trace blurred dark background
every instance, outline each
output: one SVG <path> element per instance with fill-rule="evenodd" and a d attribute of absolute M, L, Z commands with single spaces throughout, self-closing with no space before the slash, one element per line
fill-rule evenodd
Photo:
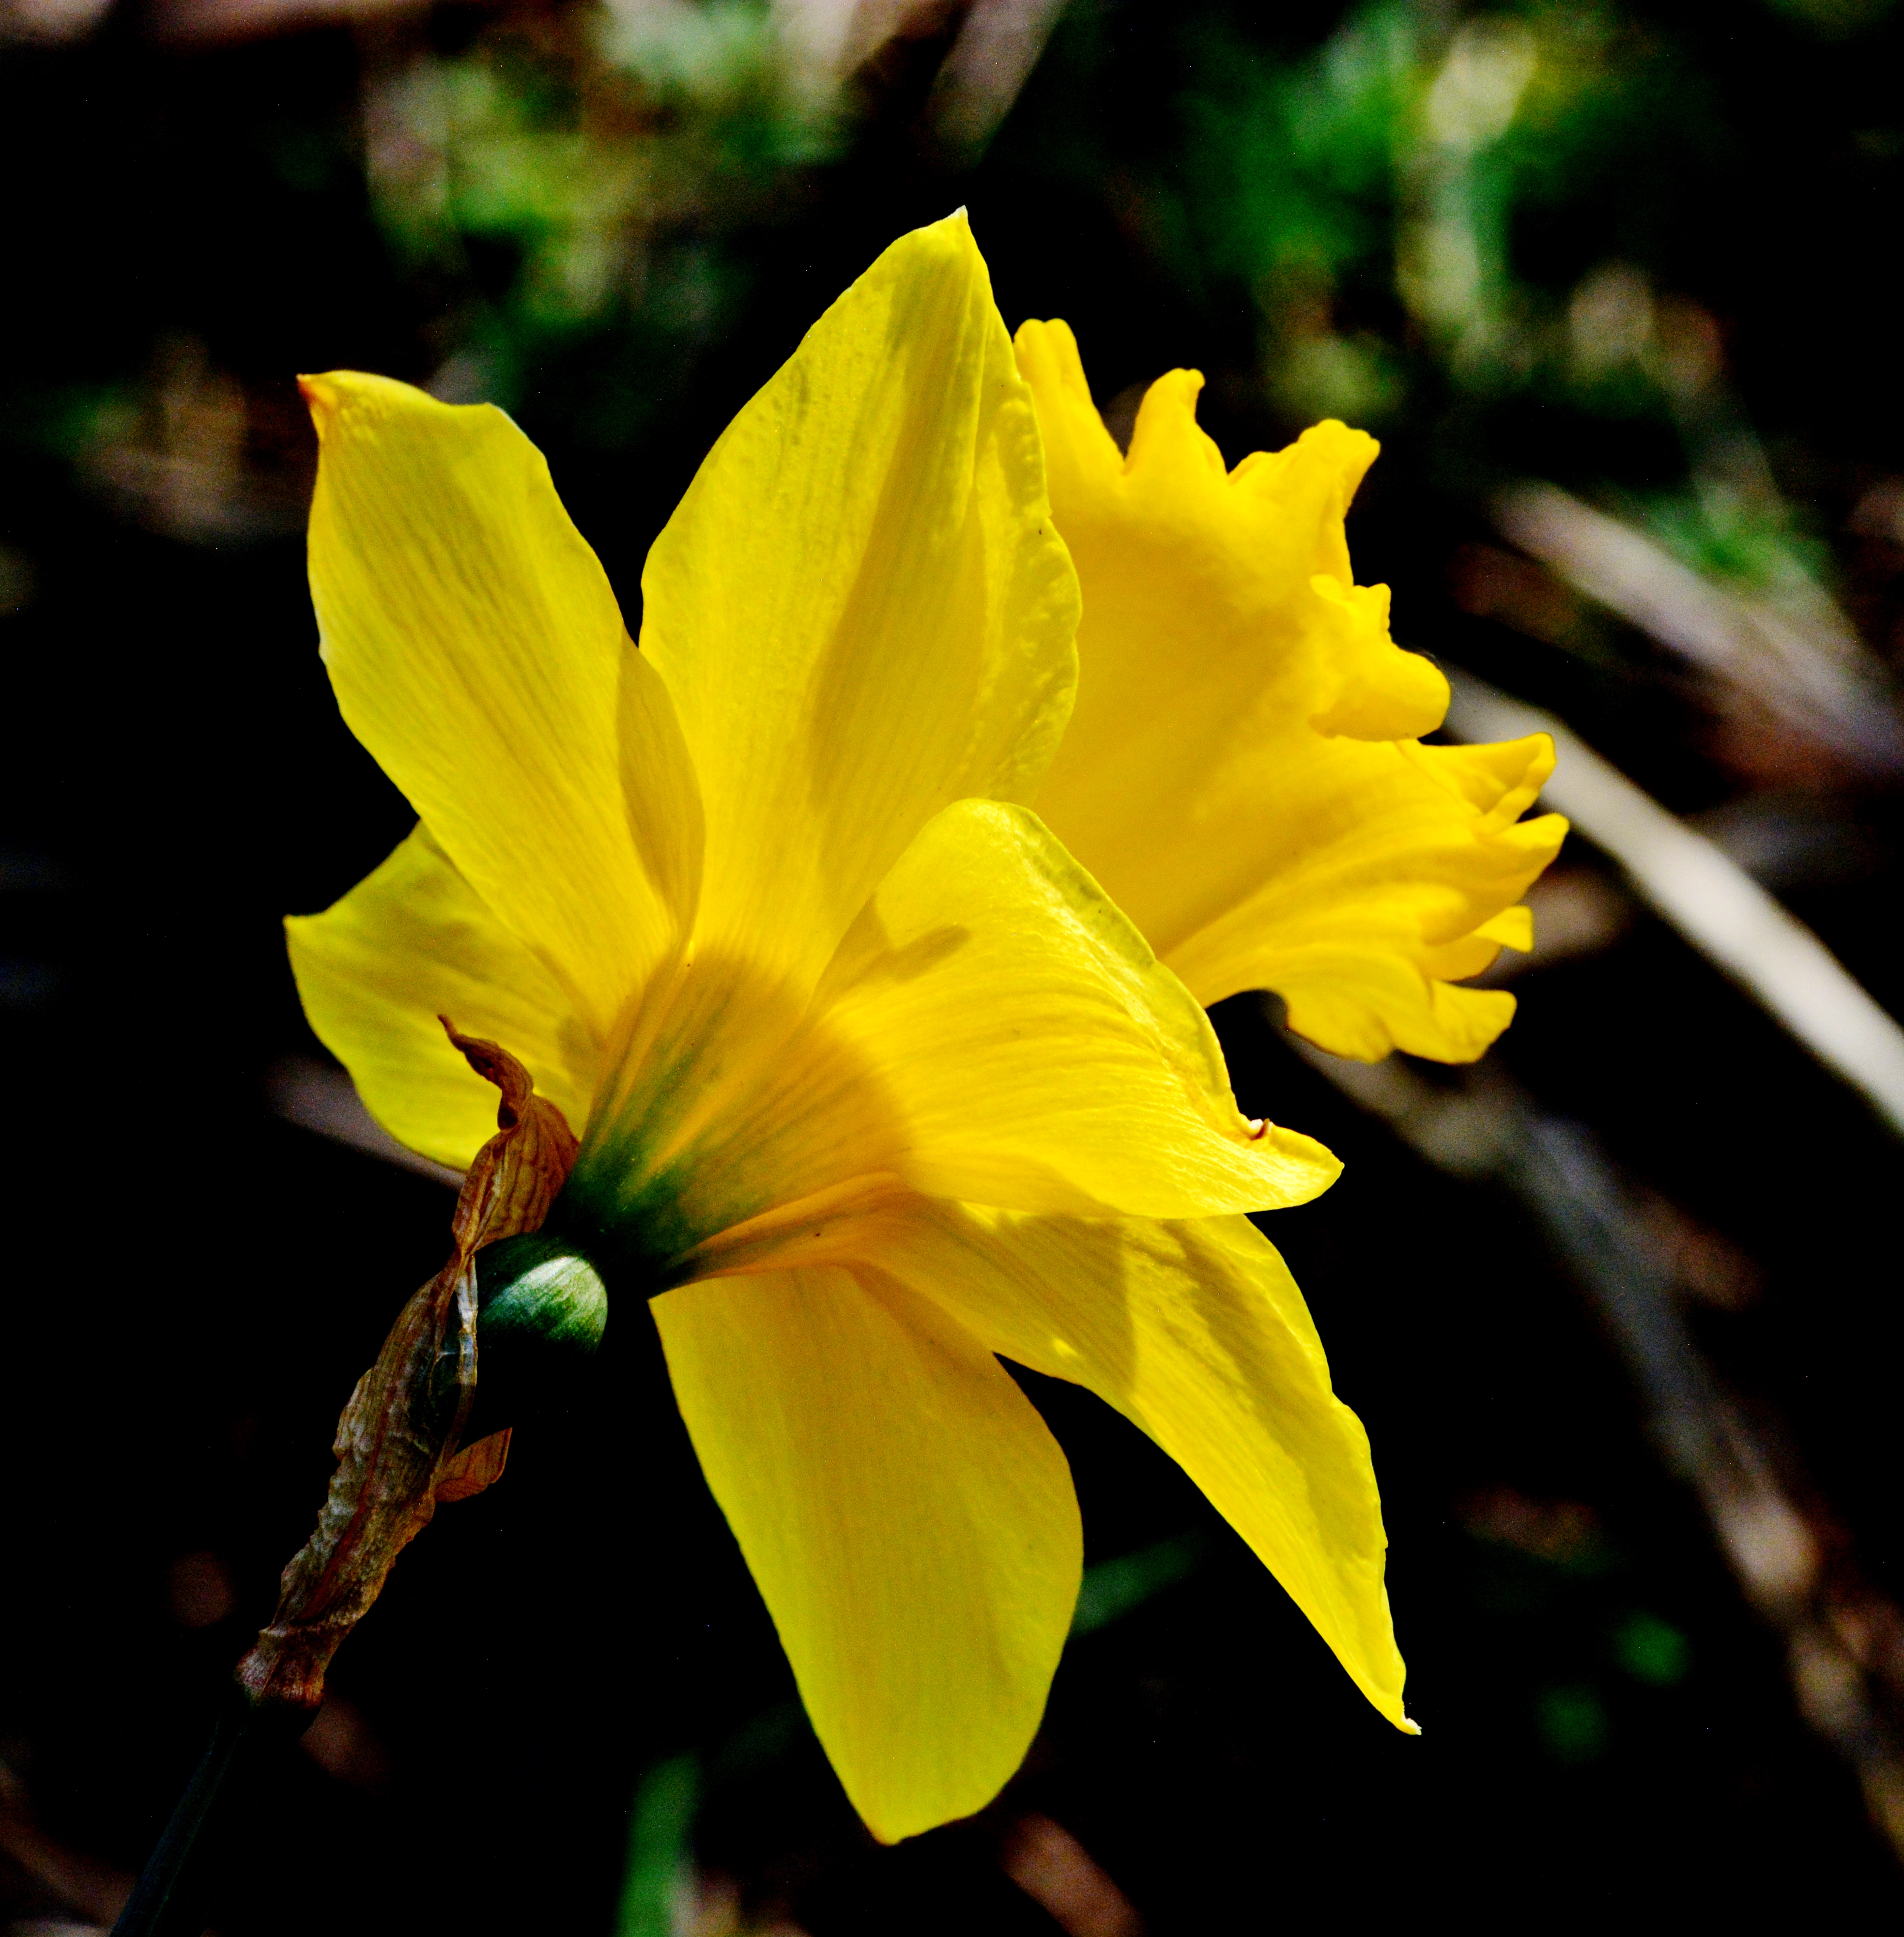
<path fill-rule="evenodd" d="M 211 1920 L 228 1935 L 571 1929 L 605 1936 L 1067 1931 L 1078 1937 L 1281 1929 L 1430 1912 L 1474 1926 L 1886 1923 L 1904 1908 L 1896 1241 L 1902 1093 L 1876 1014 L 1846 1083 L 1805 1046 L 1849 1012 L 1847 981 L 1785 999 L 1738 953 L 1712 959 L 1711 897 L 1754 882 L 1887 1009 L 1903 1004 L 1904 369 L 1891 262 L 1904 210 L 1904 14 L 1885 0 L 615 0 L 615 5 L 389 6 L 374 0 L 0 0 L 0 1049 L 5 1079 L 4 1418 L 9 1447 L 0 1641 L 0 1918 L 17 1934 L 109 1925 L 308 1529 L 335 1417 L 400 1303 L 441 1261 L 451 1197 L 371 1143 L 299 1014 L 279 920 L 323 906 L 407 831 L 405 805 L 338 722 L 315 653 L 301 520 L 315 454 L 292 375 L 340 365 L 504 405 L 547 455 L 631 614 L 645 547 L 720 426 L 900 229 L 964 203 L 1009 322 L 1063 315 L 1114 429 L 1178 365 L 1202 369 L 1205 423 L 1232 462 L 1329 414 L 1384 441 L 1350 525 L 1359 577 L 1394 587 L 1399 638 L 1564 723 L 1618 771 L 1539 891 L 1519 1020 L 1470 1073 L 1396 1061 L 1374 1072 L 1308 1055 L 1245 999 L 1219 1015 L 1245 1107 L 1322 1136 L 1347 1159 L 1343 1181 L 1267 1227 L 1289 1256 L 1375 1447 L 1411 1703 L 1426 1732 L 1402 1738 L 1372 1714 L 1279 1592 L 1162 1457 L 1084 1395 L 1035 1396 L 1069 1451 L 1094 1566 L 1044 1730 L 1023 1774 L 985 1815 L 893 1851 L 858 1827 L 818 1754 L 756 1595 L 699 1478 L 647 1326 L 613 1328 L 591 1387 L 521 1432 L 505 1482 L 445 1510 L 349 1645 L 313 1733 L 250 1787 L 226 1842 Z M 1632 832 L 1649 796 L 1707 873 Z"/>

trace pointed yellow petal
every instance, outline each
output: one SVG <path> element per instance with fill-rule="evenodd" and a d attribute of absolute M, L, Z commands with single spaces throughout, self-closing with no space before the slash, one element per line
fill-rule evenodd
<path fill-rule="evenodd" d="M 326 659 L 345 720 L 414 806 L 498 920 L 541 956 L 593 1029 L 605 1032 L 631 990 L 670 949 L 692 917 L 699 856 L 699 810 L 692 774 L 666 693 L 629 641 L 605 574 L 560 506 L 541 456 L 508 419 L 491 407 L 451 408 L 390 380 L 344 372 L 305 380 L 321 444 L 310 532 L 311 578 Z"/>
<path fill-rule="evenodd" d="M 1403 1665 L 1393 1639 L 1383 1574 L 1386 1543 L 1366 1436 L 1354 1414 L 1332 1396 L 1325 1356 L 1301 1296 L 1277 1252 L 1245 1217 L 1172 1223 L 1044 1219 L 940 1205 L 927 1217 L 914 1208 L 843 1225 L 832 1241 L 835 1250 L 878 1257 L 884 1268 L 941 1306 L 993 1350 L 1034 1369 L 1089 1387 L 1145 1431 L 1177 1462 L 1278 1578 L 1377 1709 L 1411 1732 L 1402 1705 Z"/>
<path fill-rule="evenodd" d="M 1236 1110 L 1220 1047 L 1196 999 L 1037 820 L 1022 808 L 972 801 L 948 810 L 925 829 L 884 881 L 827 973 L 830 1026 L 900 1089 L 909 1147 L 896 1167 L 909 1184 L 928 1194 L 1024 1208 L 1180 1216 L 1306 1202 L 1334 1181 L 1340 1166 L 1320 1145 L 1293 1131 L 1248 1123 Z"/>
<path fill-rule="evenodd" d="M 708 825 L 702 941 L 714 949 L 772 938 L 787 978 L 810 982 L 880 878 L 923 822 L 951 801 L 973 795 L 1018 798 L 1034 785 L 1063 726 L 1072 684 L 1075 579 L 1050 521 L 1035 423 L 963 214 L 902 238 L 825 314 L 785 367 L 741 413 L 715 447 L 650 554 L 644 580 L 643 644 L 673 693 L 699 775 Z"/>
<path fill-rule="evenodd" d="M 596 1076 L 597 1046 L 568 1016 L 564 994 L 543 964 L 502 927 L 420 825 L 380 867 L 325 913 L 286 922 L 292 964 L 306 1014 L 319 1038 L 346 1066 L 366 1107 L 400 1141 L 440 1163 L 463 1169 L 496 1131 L 496 1093 L 447 1040 L 438 1016 L 447 1016 L 462 1032 L 499 1041 L 529 1069 L 538 1093 L 556 1104 L 574 1130 L 584 1124 Z"/>
<path fill-rule="evenodd" d="M 1293 1025 L 1339 1053 L 1376 1057 L 1395 1046 L 1448 1060 L 1478 1055 L 1513 1012 L 1511 997 L 1446 986 L 1491 960 L 1491 942 L 1455 948 L 1514 902 L 1557 847 L 1562 823 L 1514 825 L 1551 764 L 1543 744 L 1422 749 L 1409 738 L 1439 724 L 1448 692 L 1440 673 L 1388 641 L 1386 591 L 1353 584 L 1342 517 L 1376 446 L 1338 423 L 1317 426 L 1285 451 L 1253 455 L 1229 473 L 1194 419 L 1198 377 L 1180 371 L 1159 381 L 1146 399 L 1126 462 L 1098 422 L 1071 333 L 1063 325 L 1029 323 L 1017 341 L 1046 440 L 1054 516 L 1077 562 L 1084 592 L 1079 695 L 1073 722 L 1036 802 L 1040 813 L 1205 1004 L 1248 987 L 1273 987 L 1287 999 Z"/>
<path fill-rule="evenodd" d="M 567 1193 L 605 1234 L 663 1268 L 733 1227 L 850 1186 L 899 1187 L 1038 1210 L 1181 1216 L 1305 1202 L 1332 1183 L 1340 1167 L 1326 1150 L 1296 1132 L 1248 1123 L 1236 1111 L 1216 1039 L 1197 1003 L 1027 810 L 969 800 L 935 817 L 882 883 L 806 1005 L 753 978 L 745 964 L 702 955 L 677 980 L 671 1005 L 633 1036 L 602 1096 Z"/>
<path fill-rule="evenodd" d="M 1078 1512 L 1065 1459 L 1035 1411 L 988 1351 L 931 1305 L 879 1277 L 823 1268 L 700 1283 L 660 1296 L 652 1305 L 681 1408 L 706 1475 L 774 1618 L 815 1729 L 854 1805 L 881 1839 L 890 1842 L 981 1808 L 1015 1771 L 1037 1729 L 1076 1599 L 1081 1560 Z"/>

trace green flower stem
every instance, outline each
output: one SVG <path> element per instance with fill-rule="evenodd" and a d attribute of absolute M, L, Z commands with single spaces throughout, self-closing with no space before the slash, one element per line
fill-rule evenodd
<path fill-rule="evenodd" d="M 198 1888 L 207 1851 L 214 1845 L 223 1810 L 244 1785 L 233 1778 L 255 1768 L 261 1752 L 295 1741 L 314 1717 L 307 1711 L 256 1703 L 235 1684 L 232 1687 L 211 1740 L 114 1929 L 113 1937 L 199 1937 L 205 1926 Z"/>

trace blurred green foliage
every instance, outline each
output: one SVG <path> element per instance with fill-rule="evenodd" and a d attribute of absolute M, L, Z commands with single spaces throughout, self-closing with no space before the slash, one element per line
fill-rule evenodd
<path fill-rule="evenodd" d="M 1541 1734 L 1550 1751 L 1563 1763 L 1578 1763 L 1594 1760 L 1605 1752 L 1611 1728 L 1605 1705 L 1596 1689 L 1587 1684 L 1568 1684 L 1543 1690 L 1537 1699 L 1536 1709 Z"/>
<path fill-rule="evenodd" d="M 1434 369 L 1459 388 L 1486 395 L 1540 383 L 1627 400 L 1633 372 L 1628 345 L 1603 339 L 1584 358 L 1569 341 L 1566 311 L 1514 261 L 1514 230 L 1532 216 L 1557 224 L 1594 196 L 1611 157 L 1631 164 L 1669 102 L 1658 47 L 1605 7 L 1538 5 L 1463 20 L 1381 0 L 1354 11 L 1318 50 L 1288 62 L 1207 27 L 1196 59 L 1207 88 L 1187 98 L 1178 181 L 1202 262 L 1248 284 L 1263 317 L 1267 379 L 1293 414 L 1382 419 L 1399 407 L 1414 363 Z"/>
<path fill-rule="evenodd" d="M 647 366 L 649 387 L 664 390 L 690 347 L 731 326 L 736 265 L 721 244 L 737 228 L 785 217 L 805 176 L 838 151 L 841 132 L 821 83 L 799 71 L 764 0 L 711 0 L 711 4 L 559 10 L 505 18 L 456 53 L 417 53 L 376 74 L 366 99 L 370 177 L 377 216 L 408 274 L 453 284 L 462 294 L 445 390 L 513 403 L 553 357 L 577 347 Z M 623 445 L 638 432 L 640 420 L 612 413 L 590 430 L 596 441 Z"/>
<path fill-rule="evenodd" d="M 1614 1636 L 1614 1651 L 1619 1665 L 1636 1679 L 1658 1687 L 1670 1687 L 1682 1681 L 1689 1670 L 1691 1651 L 1687 1638 L 1677 1627 L 1654 1615 L 1637 1611 L 1621 1621 Z"/>
<path fill-rule="evenodd" d="M 1696 11 L 1542 0 L 1478 9 L 1372 0 L 1332 16 L 1319 36 L 1254 9 L 1207 5 L 1138 23 L 1117 0 L 1075 0 L 1003 145 L 1011 165 L 1105 203 L 1159 277 L 1208 308 L 1253 317 L 1254 411 L 1293 426 L 1329 414 L 1421 441 L 1439 487 L 1477 499 L 1521 468 L 1529 426 L 1538 423 L 1555 467 L 1580 472 L 1689 566 L 1751 593 L 1833 579 L 1829 548 L 1774 486 L 1725 375 L 1709 301 L 1677 286 L 1687 226 L 1739 164 L 1745 132 L 1701 46 L 1709 25 Z M 438 390 L 521 405 L 532 391 L 568 396 L 563 434 L 606 453 L 652 435 L 710 346 L 734 336 L 759 299 L 761 232 L 802 220 L 878 132 L 878 99 L 811 56 L 764 0 L 672 0 L 504 15 L 454 52 L 417 52 L 374 73 L 366 93 L 367 154 L 376 214 L 406 274 L 440 291 Z M 1853 37 L 1883 15 L 1869 0 L 1791 0 L 1814 30 Z M 1136 41 L 1160 82 L 1141 114 L 1105 108 L 1130 91 Z M 1772 217 L 1763 247 L 1787 242 Z"/>
<path fill-rule="evenodd" d="M 693 1879 L 692 1832 L 701 1788 L 699 1757 L 687 1752 L 659 1763 L 644 1775 L 637 1790 L 632 1808 L 628 1860 L 613 1937 L 672 1937 L 678 1927 L 678 1905 Z"/>

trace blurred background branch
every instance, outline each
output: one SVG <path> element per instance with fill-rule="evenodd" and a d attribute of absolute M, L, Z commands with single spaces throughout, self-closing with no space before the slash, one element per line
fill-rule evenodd
<path fill-rule="evenodd" d="M 1515 701 L 1469 675 L 1456 675 L 1447 726 L 1466 741 L 1495 741 L 1543 732 L 1554 741 L 1556 773 L 1542 797 L 1569 818 L 1575 829 L 1619 863 L 1636 893 L 1692 944 L 1742 985 L 1827 1067 L 1866 1097 L 1892 1129 L 1904 1135 L 1904 1031 L 1842 968 L 1811 931 L 1789 914 L 1715 843 L 1669 814 L 1551 714 Z"/>

